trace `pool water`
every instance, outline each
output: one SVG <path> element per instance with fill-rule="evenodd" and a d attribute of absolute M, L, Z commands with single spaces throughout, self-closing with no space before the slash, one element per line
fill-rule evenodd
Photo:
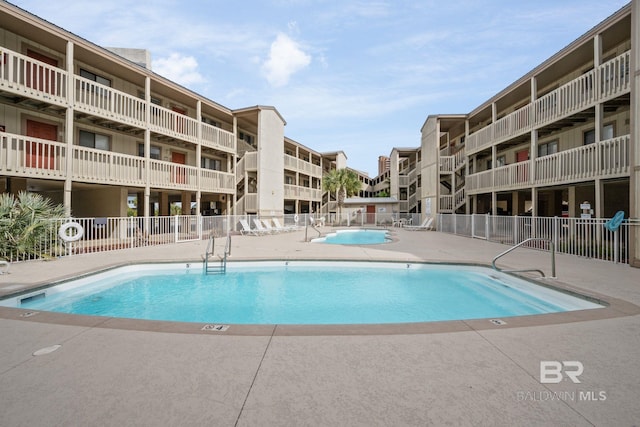
<path fill-rule="evenodd" d="M 370 263 L 347 263 L 282 262 L 278 263 L 230 263 L 226 275 L 203 275 L 200 264 L 184 265 L 150 265 L 125 268 L 50 288 L 43 292 L 18 297 L 7 304 L 29 309 L 114 317 L 192 322 L 247 324 L 353 324 L 418 322 L 514 316 L 557 312 L 600 307 L 596 304 L 485 268 L 458 266 L 432 266 L 421 264 Z"/>
<path fill-rule="evenodd" d="M 330 233 L 323 237 L 312 239 L 313 243 L 344 244 L 342 245 L 365 245 L 386 243 L 390 241 L 389 234 L 387 230 L 375 230 L 359 229 L 357 230 L 339 230 L 334 233 Z"/>

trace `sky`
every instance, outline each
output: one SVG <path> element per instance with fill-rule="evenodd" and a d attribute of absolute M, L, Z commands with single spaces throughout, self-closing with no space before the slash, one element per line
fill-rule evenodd
<path fill-rule="evenodd" d="M 628 3 L 628 0 L 416 0 L 412 1 L 396 0 L 137 0 L 73 0 L 14 0 L 10 2 L 99 46 L 148 49 L 151 53 L 153 71 L 230 109 L 262 105 L 274 106 L 287 122 L 284 135 L 318 152 L 345 151 L 348 166 L 376 177 L 378 155 L 388 155 L 394 147 L 419 147 L 420 130 L 429 114 L 467 114 Z"/>

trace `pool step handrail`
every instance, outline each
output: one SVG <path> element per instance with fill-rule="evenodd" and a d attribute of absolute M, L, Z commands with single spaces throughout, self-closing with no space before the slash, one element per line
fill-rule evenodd
<path fill-rule="evenodd" d="M 315 230 L 318 234 L 318 238 L 322 237 L 322 232 L 317 228 L 315 224 L 315 221 L 312 216 L 308 217 L 308 222 L 306 223 L 305 230 L 305 236 L 304 241 L 307 242 L 309 241 L 308 236 L 308 227 L 311 226 L 313 230 Z"/>
<path fill-rule="evenodd" d="M 551 269 L 552 273 L 551 278 L 556 278 L 555 244 L 551 239 L 541 238 L 528 238 L 510 248 L 494 257 L 492 261 L 492 266 L 495 270 L 503 272 L 536 272 L 540 273 L 542 277 L 546 277 L 544 272 L 539 269 L 521 269 L 507 270 L 501 269 L 496 266 L 496 261 L 503 256 L 513 251 L 519 247 L 529 242 L 534 241 L 545 242 L 549 243 L 550 247 L 551 261 Z"/>
<path fill-rule="evenodd" d="M 229 233 L 227 236 L 224 252 L 222 257 L 220 257 L 220 261 L 218 265 L 210 265 L 210 257 L 214 255 L 215 247 L 215 236 L 212 234 L 210 234 L 208 243 L 204 258 L 204 274 L 219 273 L 225 274 L 226 272 L 227 257 L 231 254 L 231 236 Z"/>

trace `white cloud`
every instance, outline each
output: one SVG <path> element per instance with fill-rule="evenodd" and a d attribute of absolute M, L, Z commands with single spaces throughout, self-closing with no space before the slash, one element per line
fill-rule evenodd
<path fill-rule="evenodd" d="M 198 62 L 193 56 L 184 56 L 178 53 L 171 53 L 169 57 L 165 58 L 161 58 L 152 61 L 152 68 L 154 72 L 185 86 L 204 82 L 205 80 L 202 75 L 198 72 Z"/>
<path fill-rule="evenodd" d="M 269 57 L 263 64 L 263 70 L 269 83 L 275 87 L 281 87 L 286 85 L 293 74 L 307 67 L 311 61 L 311 56 L 305 53 L 296 42 L 284 34 L 280 33 L 271 45 Z"/>

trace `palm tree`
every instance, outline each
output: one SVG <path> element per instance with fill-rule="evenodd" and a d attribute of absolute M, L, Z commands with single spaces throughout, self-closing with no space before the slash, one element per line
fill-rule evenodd
<path fill-rule="evenodd" d="M 49 200 L 36 193 L 20 192 L 17 197 L 11 194 L 5 193 L 0 195 L 0 257 L 19 259 L 28 259 L 39 256 L 41 250 L 54 246 L 57 240 L 56 223 L 51 220 L 65 217 L 65 211 L 63 205 L 55 205 Z"/>
<path fill-rule="evenodd" d="M 348 169 L 335 169 L 324 175 L 322 183 L 324 191 L 336 192 L 337 194 L 338 215 L 341 221 L 342 215 L 342 208 L 344 204 L 345 198 L 357 194 L 360 190 L 362 185 L 357 175 L 352 171 Z"/>

